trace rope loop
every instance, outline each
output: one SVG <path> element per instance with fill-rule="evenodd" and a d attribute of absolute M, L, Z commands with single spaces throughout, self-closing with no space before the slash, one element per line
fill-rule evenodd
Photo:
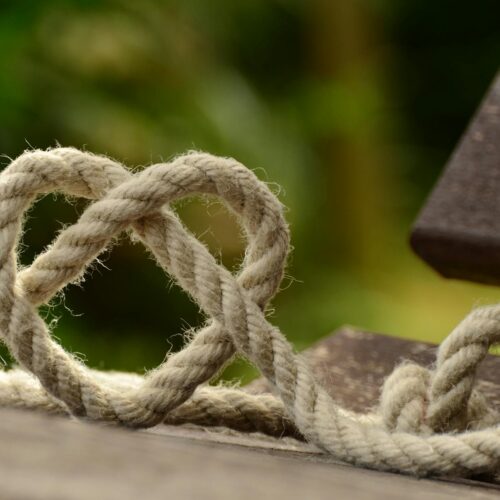
<path fill-rule="evenodd" d="M 379 408 L 372 414 L 360 415 L 341 408 L 317 382 L 303 357 L 296 354 L 279 329 L 271 325 L 266 318 L 266 307 L 279 289 L 289 249 L 289 234 L 281 204 L 265 184 L 236 160 L 193 152 L 133 173 L 114 160 L 69 148 L 58 148 L 45 151 L 28 151 L 16 159 L 0 174 L 0 335 L 21 367 L 0 373 L 0 405 L 33 409 L 135 427 L 149 427 L 163 422 L 173 424 L 225 425 L 243 431 L 260 431 L 274 436 L 291 435 L 304 439 L 336 457 L 360 466 L 415 474 L 468 475 L 500 472 L 500 417 L 474 385 L 477 367 L 486 355 L 490 346 L 500 341 L 500 305 L 476 309 L 460 323 L 439 348 L 435 367 L 427 368 L 408 362 L 398 366 L 384 384 Z M 172 276 L 208 316 L 207 322 L 184 348 L 147 375 L 93 371 L 69 354 L 53 338 L 37 310 L 68 284 L 81 279 L 91 262 L 124 230 L 146 246 L 164 271 Z M 241 269 L 235 276 L 217 262 L 203 244 L 186 229 L 168 205 L 179 199 L 197 194 L 218 196 L 237 217 L 246 235 L 247 247 Z M 49 248 L 24 269 L 18 268 L 17 253 L 24 213 L 38 196 L 54 191 L 92 200 L 77 222 L 61 231 Z M 207 385 L 238 352 L 253 363 L 274 387 L 275 395 L 252 395 L 245 390 Z"/>
<path fill-rule="evenodd" d="M 73 415 L 94 419 L 115 421 L 131 426 L 150 426 L 162 421 L 169 412 L 187 400 L 198 386 L 214 377 L 235 353 L 234 346 L 225 328 L 222 308 L 227 294 L 222 287 L 226 281 L 232 286 L 235 281 L 228 271 L 220 267 L 204 246 L 188 232 L 167 205 L 176 199 L 196 194 L 211 194 L 220 197 L 240 219 L 249 243 L 242 268 L 236 281 L 248 298 L 262 311 L 279 287 L 288 250 L 288 233 L 281 206 L 266 186 L 236 161 L 193 152 L 168 163 L 155 165 L 134 176 L 117 162 L 70 148 L 58 148 L 53 150 L 28 152 L 16 159 L 0 176 L 0 236 L 2 243 L 0 250 L 0 326 L 3 339 L 20 365 L 34 374 L 53 398 L 62 401 Z M 52 338 L 35 308 L 48 301 L 69 282 L 79 279 L 93 259 L 108 246 L 116 235 L 129 228 L 148 247 L 162 267 L 176 278 L 213 319 L 196 336 L 187 349 L 171 357 L 160 367 L 143 380 L 140 386 L 126 391 L 98 381 L 92 372 L 65 352 Z M 21 229 L 23 213 L 38 195 L 53 191 L 99 200 L 87 208 L 77 223 L 64 229 L 49 248 L 28 267 L 18 272 L 15 251 Z"/>
<path fill-rule="evenodd" d="M 498 413 L 488 406 L 486 399 L 479 391 L 473 388 L 477 369 L 487 354 L 490 347 L 499 341 L 500 314 L 497 306 L 487 306 L 475 310 L 463 320 L 441 345 L 438 351 L 436 367 L 432 370 L 425 368 L 413 363 L 404 363 L 396 368 L 386 381 L 382 390 L 380 410 L 386 429 L 420 433 L 458 432 L 489 427 L 500 420 Z"/>

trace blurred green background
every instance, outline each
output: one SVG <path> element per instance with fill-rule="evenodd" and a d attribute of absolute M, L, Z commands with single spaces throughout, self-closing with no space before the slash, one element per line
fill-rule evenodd
<path fill-rule="evenodd" d="M 500 300 L 498 289 L 440 279 L 409 251 L 408 240 L 409 227 L 498 68 L 500 51 L 499 1 L 421 0 L 180 0 L 50 1 L 1 2 L 0 14 L 0 149 L 3 165 L 29 147 L 46 148 L 60 143 L 108 154 L 134 167 L 160 161 L 193 147 L 240 159 L 263 179 L 281 186 L 279 196 L 287 207 L 294 248 L 283 290 L 275 300 L 272 319 L 300 350 L 345 323 L 404 337 L 439 342 L 475 304 Z M 45 313 L 48 321 L 59 318 L 53 334 L 94 367 L 143 371 L 161 362 L 168 350 L 180 348 L 184 332 L 203 323 L 197 307 L 164 276 L 140 247 L 123 241 L 90 273 L 82 287 L 70 286 Z M 220 206 L 194 202 L 177 207 L 188 226 L 229 266 L 238 261 L 244 251 L 235 223 Z M 28 264 L 51 240 L 61 225 L 75 220 L 83 206 L 48 196 L 31 211 L 24 239 L 23 264 Z M 239 364 L 226 375 L 251 376 L 250 370 Z"/>

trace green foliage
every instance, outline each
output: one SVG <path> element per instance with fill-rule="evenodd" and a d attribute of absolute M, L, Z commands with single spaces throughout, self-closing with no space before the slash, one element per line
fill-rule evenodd
<path fill-rule="evenodd" d="M 288 207 L 295 248 L 282 294 L 276 299 L 274 320 L 300 349 L 344 323 L 437 342 L 479 300 L 498 300 L 495 290 L 440 280 L 410 254 L 406 241 L 410 223 L 497 69 L 500 38 L 497 23 L 500 5 L 494 1 L 454 2 L 375 0 L 364 2 L 277 0 L 92 1 L 54 0 L 13 2 L 0 6 L 0 151 L 12 158 L 28 147 L 45 148 L 60 143 L 111 155 L 133 166 L 161 161 L 187 149 L 202 149 L 236 158 L 255 170 L 262 179 L 281 185 L 280 198 Z M 73 286 L 46 311 L 48 319 L 61 318 L 53 332 L 72 351 L 85 353 L 91 366 L 136 370 L 149 369 L 182 344 L 182 332 L 203 322 L 195 306 L 153 265 L 141 247 L 123 241 L 97 265 L 81 288 Z M 239 262 L 244 248 L 234 221 L 217 205 L 204 206 L 194 202 L 177 207 L 187 224 L 231 267 Z M 24 240 L 23 262 L 27 264 L 50 240 L 63 223 L 74 221 L 84 205 L 50 197 L 41 201 L 30 215 Z M 230 373 L 248 373 L 244 368 Z"/>

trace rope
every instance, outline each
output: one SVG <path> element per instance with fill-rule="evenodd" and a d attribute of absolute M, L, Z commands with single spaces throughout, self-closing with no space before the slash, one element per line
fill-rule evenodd
<path fill-rule="evenodd" d="M 189 153 L 170 162 L 154 165 L 134 174 L 115 161 L 70 148 L 26 152 L 15 160 L 0 174 L 0 336 L 21 367 L 0 373 L 0 406 L 35 409 L 142 429 L 162 422 L 174 424 L 224 425 L 239 430 L 300 436 L 338 458 L 365 467 L 418 474 L 455 474 L 463 476 L 498 472 L 500 463 L 500 418 L 474 386 L 475 371 L 492 344 L 500 341 L 500 305 L 475 309 L 439 347 L 436 365 L 432 370 L 407 362 L 396 368 L 384 385 L 379 409 L 365 416 L 340 408 L 315 379 L 302 356 L 295 353 L 283 334 L 266 320 L 266 307 L 280 286 L 289 247 L 289 234 L 281 205 L 265 184 L 237 161 L 199 153 Z M 182 351 L 169 356 L 163 364 L 145 376 L 91 370 L 57 344 L 36 310 L 68 284 L 80 279 L 89 265 L 124 230 L 143 243 L 159 263 L 198 304 L 209 319 Z M 217 262 L 203 244 L 188 232 L 168 206 L 172 201 L 198 194 L 219 196 L 241 221 L 248 244 L 242 267 L 235 277 Z M 16 250 L 22 230 L 23 214 L 38 196 L 54 191 L 93 200 L 75 224 L 62 230 L 50 247 L 27 268 L 19 269 Z M 272 384 L 276 395 L 252 395 L 240 389 L 206 385 L 238 353 L 250 360 Z"/>

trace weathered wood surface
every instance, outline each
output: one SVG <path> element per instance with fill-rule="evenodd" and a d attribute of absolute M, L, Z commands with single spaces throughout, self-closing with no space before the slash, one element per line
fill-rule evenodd
<path fill-rule="evenodd" d="M 31 413 L 3 409 L 0 413 L 0 499 L 79 499 L 98 498 L 126 500 L 130 498 L 221 499 L 227 498 L 288 500 L 309 498 L 328 499 L 415 499 L 427 496 L 437 500 L 454 498 L 487 499 L 500 497 L 500 486 L 477 481 L 417 479 L 396 474 L 382 473 L 351 467 L 323 454 L 313 446 L 290 438 L 279 440 L 260 435 L 243 434 L 222 429 L 202 429 L 191 426 L 159 426 L 148 431 L 136 432 Z M 403 357 L 425 363 L 433 361 L 434 347 L 427 345 L 343 328 L 337 335 L 328 337 L 309 350 L 308 355 L 316 372 L 337 400 L 348 407 L 362 410 L 375 404 L 382 380 Z M 493 376 L 500 373 L 500 358 L 489 357 L 479 375 L 490 397 L 498 401 L 500 393 L 500 377 Z M 258 381 L 251 386 L 253 391 L 267 390 L 264 383 Z"/>
<path fill-rule="evenodd" d="M 66 500 L 71 499 L 167 499 L 254 500 L 355 499 L 359 500 L 379 498 L 387 500 L 404 498 L 411 500 L 425 497 L 440 500 L 459 498 L 489 499 L 498 498 L 498 491 L 464 484 L 459 485 L 374 472 L 332 463 L 303 454 L 216 444 L 211 442 L 191 439 L 173 429 L 171 435 L 161 436 L 73 422 L 57 418 L 3 410 L 0 419 L 0 433 L 2 444 L 0 451 L 0 499 Z"/>
<path fill-rule="evenodd" d="M 385 378 L 391 373 L 395 366 L 405 359 L 414 361 L 427 367 L 435 361 L 436 345 L 356 330 L 345 327 L 315 344 L 305 352 L 316 375 L 333 398 L 343 406 L 356 411 L 366 411 L 377 404 L 381 387 Z M 477 386 L 494 405 L 500 405 L 500 357 L 489 355 L 479 367 Z M 254 392 L 269 391 L 269 387 L 265 379 L 259 379 L 248 386 L 248 390 Z"/>
<path fill-rule="evenodd" d="M 463 279 L 500 285 L 500 72 L 496 78 L 487 95 L 452 156 L 445 170 L 418 217 L 411 234 L 411 244 L 415 252 L 445 277 Z"/>

